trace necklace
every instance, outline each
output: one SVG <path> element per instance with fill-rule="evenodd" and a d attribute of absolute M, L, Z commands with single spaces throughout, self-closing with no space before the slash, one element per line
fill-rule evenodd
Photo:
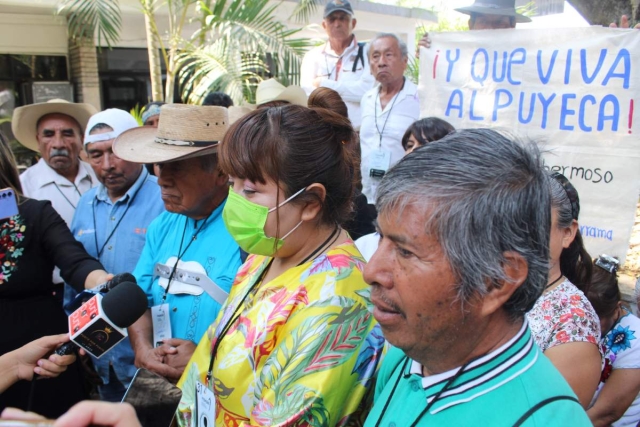
<path fill-rule="evenodd" d="M 562 273 L 561 273 L 559 277 L 552 282 L 548 284 L 545 286 L 544 291 L 545 291 L 552 287 L 556 284 L 564 277 Z"/>

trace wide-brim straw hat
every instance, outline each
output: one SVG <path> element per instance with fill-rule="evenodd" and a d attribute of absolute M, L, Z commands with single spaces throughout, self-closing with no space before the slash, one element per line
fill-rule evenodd
<path fill-rule="evenodd" d="M 27 148 L 37 152 L 39 150 L 37 138 L 37 122 L 44 116 L 50 114 L 63 114 L 71 117 L 77 121 L 81 128 L 81 135 L 83 135 L 87 124 L 91 116 L 99 112 L 98 110 L 90 104 L 84 103 L 72 103 L 62 99 L 53 99 L 43 103 L 33 104 L 19 107 L 14 110 L 12 121 L 12 131 L 18 141 Z"/>
<path fill-rule="evenodd" d="M 201 156 L 217 152 L 217 148 L 229 126 L 229 117 L 227 108 L 216 106 L 200 106 L 180 104 L 166 104 L 161 107 L 159 124 L 158 128 L 148 127 L 140 127 L 123 132 L 114 142 L 113 151 L 121 159 L 136 163 L 161 163 Z"/>
<path fill-rule="evenodd" d="M 274 79 L 263 80 L 258 86 L 256 93 L 256 104 L 259 105 L 269 102 L 276 101 L 286 101 L 292 104 L 308 107 L 308 98 L 304 90 L 300 86 L 294 85 L 286 87 Z"/>
<path fill-rule="evenodd" d="M 255 110 L 255 107 L 241 106 L 229 106 L 228 109 L 229 119 L 229 123 L 232 124 L 244 116 Z"/>
<path fill-rule="evenodd" d="M 461 13 L 468 14 L 475 14 L 500 15 L 506 16 L 515 17 L 516 23 L 522 23 L 531 22 L 530 18 L 524 15 L 517 13 L 515 7 L 515 0 L 476 0 L 472 6 L 457 8 L 455 10 Z"/>

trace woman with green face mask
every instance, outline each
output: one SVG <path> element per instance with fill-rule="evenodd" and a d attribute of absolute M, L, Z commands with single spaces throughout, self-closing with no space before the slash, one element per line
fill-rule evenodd
<path fill-rule="evenodd" d="M 203 414 L 208 420 L 208 425 L 224 426 L 229 425 L 277 426 L 346 424 L 360 418 L 368 404 L 364 400 L 380 359 L 384 339 L 371 313 L 369 290 L 362 277 L 364 261 L 347 232 L 341 226 L 351 215 L 354 186 L 354 149 L 357 139 L 348 119 L 331 111 L 334 107 L 321 98 L 308 108 L 292 105 L 257 110 L 242 118 L 229 129 L 219 150 L 220 167 L 230 176 L 230 188 L 223 215 L 226 226 L 241 248 L 250 254 L 238 273 L 226 304 L 200 343 L 178 384 L 184 392 L 178 412 L 179 425 L 190 425 L 193 416 L 203 425 Z M 215 401 L 210 410 L 202 407 L 207 399 Z"/>

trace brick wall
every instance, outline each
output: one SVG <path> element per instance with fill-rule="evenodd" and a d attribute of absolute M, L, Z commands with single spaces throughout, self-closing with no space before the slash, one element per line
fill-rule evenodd
<path fill-rule="evenodd" d="M 91 104 L 99 110 L 101 110 L 100 83 L 99 80 L 96 47 L 92 42 L 88 41 L 77 42 L 74 40 L 69 40 L 69 57 L 71 76 L 71 80 L 74 84 L 75 102 L 82 102 Z"/>

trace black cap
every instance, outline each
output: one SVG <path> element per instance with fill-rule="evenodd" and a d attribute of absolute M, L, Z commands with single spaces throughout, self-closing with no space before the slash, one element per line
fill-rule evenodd
<path fill-rule="evenodd" d="M 124 282 L 115 287 L 106 294 L 104 296 L 102 300 L 102 308 L 106 317 L 115 325 L 122 328 L 126 328 L 130 326 L 134 323 L 144 314 L 148 307 L 148 301 L 145 293 L 137 284 L 129 282 Z"/>
<path fill-rule="evenodd" d="M 352 7 L 348 0 L 331 0 L 326 4 L 324 12 L 324 18 L 326 18 L 332 13 L 337 11 L 341 11 L 347 13 L 353 17 L 354 13 Z"/>

